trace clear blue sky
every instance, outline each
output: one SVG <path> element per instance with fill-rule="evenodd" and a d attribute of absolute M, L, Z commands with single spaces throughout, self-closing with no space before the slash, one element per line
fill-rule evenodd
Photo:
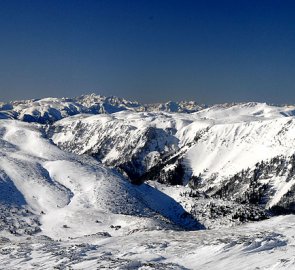
<path fill-rule="evenodd" d="M 275 103 L 295 103 L 295 1 L 264 1 L 254 0 L 235 1 L 141 0 L 116 0 L 95 1 L 81 0 L 61 1 L 0 0 L 0 100 L 7 100 L 53 96 L 74 96 L 86 93 L 96 92 L 107 95 L 115 95 L 145 102 L 192 99 L 204 103 L 239 101 L 263 101 Z"/>

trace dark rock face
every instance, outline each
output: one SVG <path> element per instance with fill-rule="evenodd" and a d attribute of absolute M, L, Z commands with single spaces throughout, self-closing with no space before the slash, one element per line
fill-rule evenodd
<path fill-rule="evenodd" d="M 143 181 L 148 180 L 154 180 L 164 184 L 173 185 L 182 185 L 185 174 L 185 169 L 183 165 L 180 160 L 176 160 L 176 161 L 172 159 L 173 160 L 164 161 L 160 162 L 145 173 L 141 176 L 141 180 Z M 172 165 L 170 169 L 165 169 L 165 167 L 171 165 Z"/>

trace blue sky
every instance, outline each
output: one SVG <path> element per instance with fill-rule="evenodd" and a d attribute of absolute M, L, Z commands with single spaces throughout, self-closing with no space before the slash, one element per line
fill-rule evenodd
<path fill-rule="evenodd" d="M 70 96 L 94 92 L 106 95 L 115 95 L 144 102 L 191 99 L 207 104 L 238 101 L 264 101 L 272 103 L 295 103 L 295 1 L 245 1 L 221 1 L 128 0 L 89 1 L 85 0 L 58 1 L 0 0 L 0 33 L 1 37 L 0 54 L 0 100 L 6 101 L 15 99 Z"/>

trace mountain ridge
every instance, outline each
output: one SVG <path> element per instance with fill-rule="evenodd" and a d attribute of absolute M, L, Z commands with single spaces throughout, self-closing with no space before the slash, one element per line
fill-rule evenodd
<path fill-rule="evenodd" d="M 113 96 L 105 96 L 93 94 L 83 95 L 73 98 L 51 98 L 33 99 L 17 101 L 12 101 L 8 103 L 0 103 L 0 117 L 5 118 L 12 118 L 21 120 L 27 122 L 37 122 L 42 124 L 51 123 L 66 117 L 82 113 L 93 114 L 101 114 L 105 113 L 109 114 L 125 110 L 135 111 L 139 112 L 158 111 L 177 112 L 190 113 L 195 112 L 206 106 L 204 105 L 199 105 L 193 101 L 170 102 L 164 103 L 146 104 L 142 104 L 136 101 L 131 101 Z"/>

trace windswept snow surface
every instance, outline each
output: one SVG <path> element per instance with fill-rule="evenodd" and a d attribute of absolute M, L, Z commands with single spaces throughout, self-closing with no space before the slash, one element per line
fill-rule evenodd
<path fill-rule="evenodd" d="M 265 269 L 294 269 L 295 265 L 294 253 L 295 249 L 295 235 L 294 230 L 295 216 L 279 216 L 266 221 L 244 225 L 231 229 L 200 231 L 141 231 L 128 235 L 103 238 L 98 235 L 93 235 L 59 241 L 55 241 L 47 237 L 37 236 L 29 238 L 2 237 L 0 244 L 0 255 L 1 267 L 8 269 L 136 269 L 196 269 L 207 270 L 225 269 L 242 270 Z"/>

